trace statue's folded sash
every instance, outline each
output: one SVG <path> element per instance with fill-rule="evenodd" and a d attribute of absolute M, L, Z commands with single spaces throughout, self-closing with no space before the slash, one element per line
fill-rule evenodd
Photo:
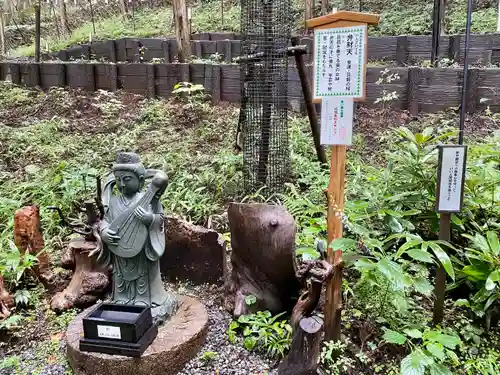
<path fill-rule="evenodd" d="M 144 247 L 145 243 L 148 239 L 149 235 L 149 228 L 145 225 L 135 216 L 134 212 L 137 208 L 141 207 L 147 210 L 152 201 L 156 197 L 158 193 L 162 191 L 166 188 L 168 181 L 167 177 L 163 172 L 158 171 L 151 182 L 143 196 L 115 218 L 110 225 L 109 230 L 116 233 L 120 238 L 116 244 L 108 244 L 107 247 L 114 254 L 124 258 L 131 258 L 137 255 Z"/>

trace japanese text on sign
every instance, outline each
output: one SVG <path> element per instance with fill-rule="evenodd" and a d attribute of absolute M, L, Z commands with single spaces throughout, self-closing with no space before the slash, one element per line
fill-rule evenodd
<path fill-rule="evenodd" d="M 366 25 L 352 27 L 315 30 L 315 37 L 314 92 L 314 97 L 318 98 L 339 96 L 355 98 L 362 97 L 364 84 L 365 45 Z"/>
<path fill-rule="evenodd" d="M 320 143 L 323 145 L 352 145 L 353 110 L 353 102 L 352 98 L 332 97 L 327 97 L 322 99 L 321 118 L 321 126 Z"/>
<path fill-rule="evenodd" d="M 438 205 L 438 212 L 457 212 L 461 210 L 463 182 L 464 175 L 466 150 L 464 146 L 453 146 L 451 147 L 442 147 L 440 157 L 440 173 Z"/>
<path fill-rule="evenodd" d="M 98 337 L 105 338 L 117 339 L 121 339 L 121 332 L 120 327 L 111 326 L 107 326 L 97 325 L 98 335 Z"/>

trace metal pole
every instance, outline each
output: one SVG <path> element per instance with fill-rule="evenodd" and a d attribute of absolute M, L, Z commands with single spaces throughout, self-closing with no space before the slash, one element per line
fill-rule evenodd
<path fill-rule="evenodd" d="M 38 4 L 39 5 L 35 5 L 35 60 L 36 62 L 40 62 L 40 53 L 41 31 L 41 20 L 40 5 Z"/>
<path fill-rule="evenodd" d="M 464 59 L 463 80 L 460 115 L 459 137 L 458 142 L 459 146 L 463 144 L 464 128 L 467 106 L 467 99 L 468 69 L 468 58 L 470 39 L 471 23 L 473 4 L 473 0 L 468 0 L 468 5 L 466 26 L 466 30 L 464 52 Z"/>

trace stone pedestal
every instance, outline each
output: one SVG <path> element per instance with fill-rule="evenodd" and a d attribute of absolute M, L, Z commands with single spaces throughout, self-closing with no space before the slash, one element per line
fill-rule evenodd
<path fill-rule="evenodd" d="M 82 319 L 90 312 L 93 307 L 78 315 L 69 325 L 66 336 L 67 344 L 67 353 L 69 362 L 75 375 L 92 375 L 96 374 L 115 375 L 149 375 L 153 374 L 174 375 L 180 371 L 186 363 L 196 355 L 205 341 L 208 328 L 208 315 L 203 305 L 197 300 L 191 297 L 179 296 L 179 311 L 166 323 L 160 327 L 156 338 L 141 358 L 134 358 L 79 351 L 79 341 L 83 334 L 83 326 Z"/>

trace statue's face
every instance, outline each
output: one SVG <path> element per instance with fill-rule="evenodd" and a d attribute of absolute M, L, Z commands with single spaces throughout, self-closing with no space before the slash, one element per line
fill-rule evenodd
<path fill-rule="evenodd" d="M 121 194 L 126 195 L 124 196 L 130 197 L 136 194 L 140 190 L 141 186 L 141 181 L 135 173 L 127 171 L 117 171 L 114 173 L 115 177 L 117 186 Z"/>

